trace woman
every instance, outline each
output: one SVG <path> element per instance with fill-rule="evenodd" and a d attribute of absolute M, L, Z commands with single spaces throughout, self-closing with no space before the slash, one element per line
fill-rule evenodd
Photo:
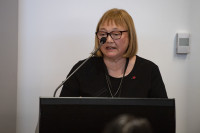
<path fill-rule="evenodd" d="M 99 42 L 102 37 L 107 37 L 106 43 L 101 46 L 100 50 L 96 53 L 95 57 L 93 57 L 76 72 L 64 85 L 61 92 L 60 96 L 63 97 L 80 97 L 78 96 L 87 97 L 121 97 L 144 98 L 167 98 L 167 95 L 163 81 L 157 65 L 152 62 L 142 58 L 136 55 L 138 46 L 137 45 L 137 38 L 135 29 L 134 24 L 132 18 L 125 10 L 119 9 L 112 9 L 104 13 L 97 26 L 96 30 L 95 45 L 95 50 L 99 46 Z M 72 69 L 69 74 L 71 74 L 84 60 L 78 62 Z"/>

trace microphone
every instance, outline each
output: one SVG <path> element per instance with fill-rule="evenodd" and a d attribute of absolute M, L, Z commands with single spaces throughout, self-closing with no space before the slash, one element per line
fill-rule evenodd
<path fill-rule="evenodd" d="M 102 37 L 100 41 L 100 44 L 104 44 L 106 42 L 107 38 L 106 37 Z"/>
<path fill-rule="evenodd" d="M 53 97 L 55 97 L 57 92 L 62 85 L 77 71 L 92 57 L 93 57 L 105 42 L 106 42 L 107 38 L 106 37 L 102 37 L 100 40 L 100 43 L 97 49 L 93 51 L 89 57 L 82 63 L 81 64 L 81 65 L 72 72 L 59 86 L 55 89 Z"/>

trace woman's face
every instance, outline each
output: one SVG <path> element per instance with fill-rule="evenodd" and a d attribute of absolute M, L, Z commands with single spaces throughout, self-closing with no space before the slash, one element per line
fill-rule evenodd
<path fill-rule="evenodd" d="M 114 59 L 118 59 L 122 58 L 127 49 L 129 42 L 128 32 L 122 32 L 121 38 L 116 40 L 114 39 L 109 35 L 108 35 L 106 43 L 102 45 L 101 49 L 101 53 L 102 52 L 104 56 L 102 57 L 107 58 Z M 105 22 L 105 23 L 100 25 L 99 30 L 100 31 L 101 31 L 109 33 L 115 31 L 127 31 L 127 29 L 126 28 L 122 26 L 118 26 L 114 23 L 109 23 Z"/>

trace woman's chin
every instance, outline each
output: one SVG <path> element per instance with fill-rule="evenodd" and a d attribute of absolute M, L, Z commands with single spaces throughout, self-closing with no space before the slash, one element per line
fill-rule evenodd
<path fill-rule="evenodd" d="M 106 54 L 104 55 L 105 58 L 112 58 L 112 59 L 119 58 L 120 56 L 116 54 Z M 122 56 L 121 57 L 122 57 Z"/>

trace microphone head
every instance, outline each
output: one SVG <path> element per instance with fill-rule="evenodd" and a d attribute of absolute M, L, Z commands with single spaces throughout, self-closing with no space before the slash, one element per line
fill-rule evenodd
<path fill-rule="evenodd" d="M 106 37 L 102 37 L 100 40 L 100 44 L 104 44 L 106 42 L 107 38 Z"/>

